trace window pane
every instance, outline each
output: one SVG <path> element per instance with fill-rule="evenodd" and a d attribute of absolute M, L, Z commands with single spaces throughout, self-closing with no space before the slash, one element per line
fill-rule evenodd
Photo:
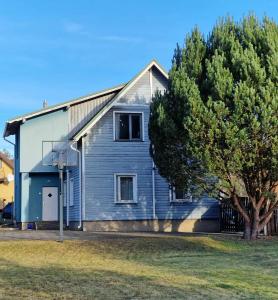
<path fill-rule="evenodd" d="M 119 130 L 118 128 L 119 133 L 118 138 L 121 139 L 129 139 L 129 115 L 127 114 L 120 114 L 119 119 L 119 123 L 118 121 L 119 126 Z"/>
<path fill-rule="evenodd" d="M 132 139 L 141 139 L 141 115 L 133 115 L 131 116 L 132 120 Z"/>
<path fill-rule="evenodd" d="M 177 188 L 175 189 L 176 199 L 185 199 L 185 194 L 184 190 Z"/>
<path fill-rule="evenodd" d="M 126 201 L 131 200 L 132 202 L 133 198 L 133 177 L 120 177 L 120 191 L 121 199 L 119 200 L 124 200 Z"/>

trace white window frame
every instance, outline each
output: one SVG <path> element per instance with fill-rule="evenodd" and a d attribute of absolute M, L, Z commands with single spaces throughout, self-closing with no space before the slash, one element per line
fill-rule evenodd
<path fill-rule="evenodd" d="M 131 203 L 132 204 L 137 203 L 138 188 L 137 185 L 137 174 L 135 173 L 115 173 L 114 176 L 114 202 L 117 204 L 127 204 Z M 120 200 L 120 178 L 122 177 L 132 177 L 133 179 L 133 200 Z"/>
<path fill-rule="evenodd" d="M 113 139 L 114 141 L 125 142 L 143 142 L 145 141 L 144 126 L 144 112 L 142 111 L 132 111 L 118 110 L 114 110 L 113 113 Z M 126 140 L 120 140 L 120 141 L 116 139 L 116 114 L 141 114 L 141 119 L 142 123 L 141 125 L 142 135 L 142 139 L 138 140 L 134 139 L 135 140 L 130 139 Z"/>
<path fill-rule="evenodd" d="M 169 189 L 169 197 L 170 203 L 191 203 L 193 202 L 192 195 L 189 191 L 188 193 L 188 197 L 183 199 L 177 199 L 176 197 L 175 186 L 171 186 L 170 184 Z"/>

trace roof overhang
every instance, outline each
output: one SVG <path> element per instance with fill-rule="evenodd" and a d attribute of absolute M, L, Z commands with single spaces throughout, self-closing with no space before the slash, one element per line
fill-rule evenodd
<path fill-rule="evenodd" d="M 23 115 L 14 118 L 6 122 L 5 128 L 4 130 L 3 137 L 8 137 L 8 136 L 16 134 L 17 131 L 20 125 L 21 124 L 27 120 L 33 118 L 53 112 L 62 109 L 66 109 L 71 106 L 96 98 L 118 91 L 119 91 L 124 88 L 125 84 L 120 84 L 120 85 L 94 93 L 67 101 L 56 105 L 50 106 L 46 108 L 36 111 Z"/>

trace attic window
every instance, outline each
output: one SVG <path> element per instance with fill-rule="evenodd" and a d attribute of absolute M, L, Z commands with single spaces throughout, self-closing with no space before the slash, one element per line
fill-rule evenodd
<path fill-rule="evenodd" d="M 143 139 L 142 117 L 142 113 L 137 113 L 115 112 L 114 125 L 115 135 L 115 140 L 118 141 L 142 141 Z"/>

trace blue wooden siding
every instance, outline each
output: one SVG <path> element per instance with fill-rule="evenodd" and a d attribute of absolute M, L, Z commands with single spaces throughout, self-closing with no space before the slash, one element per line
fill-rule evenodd
<path fill-rule="evenodd" d="M 86 211 L 85 216 L 85 220 L 119 220 L 150 219 L 152 215 L 152 175 L 151 171 L 152 163 L 149 154 L 149 142 L 119 142 L 113 141 L 113 111 L 130 111 L 131 107 L 114 107 L 92 128 L 85 141 L 85 207 Z M 118 204 L 114 203 L 114 173 L 136 173 L 138 183 L 138 204 Z M 148 107 L 132 107 L 133 111 L 144 111 L 144 125 L 145 135 L 147 135 L 148 117 L 149 110 Z"/>
<path fill-rule="evenodd" d="M 117 100 L 117 104 L 137 104 L 141 104 L 145 105 L 150 103 L 151 99 L 150 75 L 150 71 L 147 71 L 128 91 L 124 96 Z"/>
<path fill-rule="evenodd" d="M 155 176 L 155 182 L 157 202 L 156 209 L 156 214 L 159 219 L 202 219 L 200 218 L 209 219 L 215 219 L 219 217 L 219 207 L 218 202 L 214 199 L 205 196 L 205 195 L 198 198 L 193 198 L 191 202 L 178 203 L 170 202 L 169 191 L 169 185 L 167 181 L 159 175 L 158 171 L 156 169 Z"/>
<path fill-rule="evenodd" d="M 80 215 L 80 206 L 81 204 L 79 200 L 80 196 L 79 195 L 80 191 L 79 186 L 79 167 L 73 167 L 71 168 L 70 169 L 70 179 L 73 179 L 74 189 L 73 202 L 73 206 L 70 206 L 69 209 L 69 220 L 72 221 L 79 221 Z"/>
<path fill-rule="evenodd" d="M 153 66 L 152 71 L 152 81 L 153 89 L 152 87 L 153 93 L 154 95 L 157 90 L 162 92 L 166 90 L 168 86 L 168 81 L 155 66 L 154 68 Z"/>

